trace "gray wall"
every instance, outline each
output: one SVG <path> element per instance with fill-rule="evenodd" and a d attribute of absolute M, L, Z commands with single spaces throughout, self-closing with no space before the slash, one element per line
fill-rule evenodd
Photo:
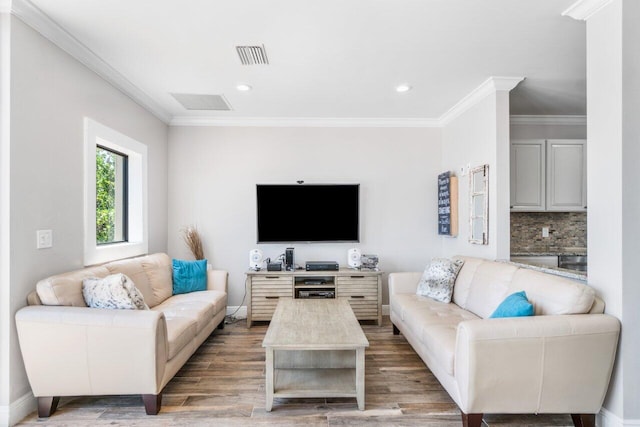
<path fill-rule="evenodd" d="M 83 267 L 83 117 L 87 116 L 137 140 L 148 146 L 149 218 L 149 252 L 166 251 L 167 231 L 167 126 L 113 87 L 17 19 L 12 17 L 11 46 L 11 256 L 10 266 L 11 318 L 18 309 L 26 305 L 26 297 L 38 280 L 52 274 Z M 11 319 L 10 363 L 10 403 L 30 392 L 19 349 L 14 323 Z M 37 229 L 53 229 L 54 248 L 41 250 L 36 250 L 36 233 Z"/>
<path fill-rule="evenodd" d="M 421 271 L 432 257 L 441 254 L 437 232 L 437 174 L 441 172 L 441 137 L 439 129 L 355 128 L 229 128 L 171 127 L 169 137 L 169 251 L 171 256 L 189 258 L 190 254 L 181 239 L 180 229 L 191 224 L 196 225 L 202 234 L 206 255 L 216 268 L 230 271 L 230 306 L 243 305 L 245 272 L 248 268 L 249 249 L 260 248 L 267 257 L 276 258 L 288 245 L 256 244 L 256 183 L 294 183 L 298 179 L 310 183 L 359 183 L 361 187 L 361 242 L 338 244 L 293 244 L 297 263 L 303 265 L 306 260 L 334 260 L 345 266 L 349 247 L 359 247 L 363 253 L 379 254 L 381 268 L 386 272 L 405 270 Z M 384 302 L 388 301 L 385 278 Z"/>

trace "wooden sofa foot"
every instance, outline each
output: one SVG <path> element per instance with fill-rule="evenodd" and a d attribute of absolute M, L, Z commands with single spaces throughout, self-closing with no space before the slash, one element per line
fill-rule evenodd
<path fill-rule="evenodd" d="M 160 410 L 161 406 L 162 397 L 162 393 L 156 395 L 150 394 L 143 394 L 142 397 L 144 402 L 145 410 L 147 415 L 157 415 Z"/>
<path fill-rule="evenodd" d="M 482 423 L 483 414 L 482 413 L 476 414 L 469 414 L 461 413 L 463 427 L 481 427 Z"/>
<path fill-rule="evenodd" d="M 56 410 L 60 399 L 60 397 L 38 397 L 38 418 L 46 418 L 53 414 Z"/>
<path fill-rule="evenodd" d="M 571 414 L 572 420 L 575 427 L 595 427 L 595 414 Z"/>
<path fill-rule="evenodd" d="M 399 329 L 397 328 L 395 324 L 392 324 L 393 330 L 393 335 L 399 335 L 400 333 Z"/>

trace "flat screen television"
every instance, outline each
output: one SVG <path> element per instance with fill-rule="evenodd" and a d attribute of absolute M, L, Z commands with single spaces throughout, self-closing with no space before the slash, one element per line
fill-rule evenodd
<path fill-rule="evenodd" d="M 257 243 L 320 242 L 359 242 L 359 184 L 257 184 Z"/>

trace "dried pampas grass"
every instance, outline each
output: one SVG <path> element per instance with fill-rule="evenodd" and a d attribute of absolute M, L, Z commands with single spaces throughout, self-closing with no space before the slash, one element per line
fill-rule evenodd
<path fill-rule="evenodd" d="M 199 233 L 195 227 L 190 226 L 183 229 L 183 237 L 184 241 L 191 251 L 194 256 L 196 260 L 200 260 L 205 259 L 203 249 L 202 242 Z"/>

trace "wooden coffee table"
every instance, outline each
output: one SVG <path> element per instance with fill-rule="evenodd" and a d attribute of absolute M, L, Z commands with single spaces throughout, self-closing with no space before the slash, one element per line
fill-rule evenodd
<path fill-rule="evenodd" d="M 266 410 L 271 411 L 274 398 L 356 397 L 359 410 L 364 410 L 365 356 L 365 348 L 370 345 L 348 302 L 342 299 L 280 299 L 263 342 L 266 352 Z"/>

